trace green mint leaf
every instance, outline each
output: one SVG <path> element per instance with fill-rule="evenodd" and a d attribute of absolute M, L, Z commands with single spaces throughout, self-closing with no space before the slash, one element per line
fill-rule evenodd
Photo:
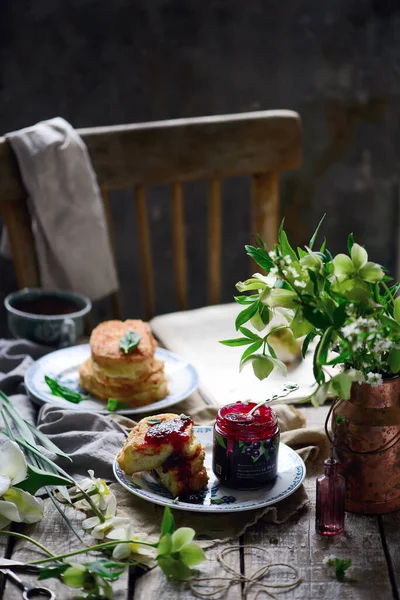
<path fill-rule="evenodd" d="M 226 449 L 226 445 L 224 437 L 220 434 L 219 433 L 215 433 L 215 437 L 218 444 L 219 445 L 223 448 Z"/>
<path fill-rule="evenodd" d="M 120 340 L 119 348 L 126 354 L 133 349 L 137 347 L 141 339 L 141 335 L 139 333 L 132 331 L 128 331 Z"/>
<path fill-rule="evenodd" d="M 345 577 L 345 571 L 350 567 L 352 563 L 351 559 L 345 560 L 347 559 L 335 558 L 334 563 L 335 575 L 338 581 L 343 581 Z"/>
<path fill-rule="evenodd" d="M 275 537 L 270 537 L 269 539 L 269 543 L 272 544 L 277 545 L 279 542 L 279 538 Z"/>
<path fill-rule="evenodd" d="M 336 419 L 336 424 L 341 425 L 345 423 L 345 421 L 344 417 L 340 416 L 337 416 Z"/>
<path fill-rule="evenodd" d="M 85 399 L 82 395 L 75 391 L 67 387 L 60 385 L 56 380 L 49 377 L 45 375 L 45 382 L 49 387 L 53 395 L 60 397 L 68 401 L 76 404 L 80 402 Z"/>
<path fill-rule="evenodd" d="M 153 418 L 148 418 L 147 421 L 148 424 L 153 425 L 161 423 L 161 419 L 156 417 L 151 417 Z"/>
<path fill-rule="evenodd" d="M 108 412 L 112 412 L 129 408 L 129 405 L 117 399 L 113 398 L 108 398 L 107 407 Z"/>

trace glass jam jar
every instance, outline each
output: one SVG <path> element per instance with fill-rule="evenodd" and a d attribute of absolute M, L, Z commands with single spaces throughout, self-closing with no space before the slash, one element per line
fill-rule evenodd
<path fill-rule="evenodd" d="M 260 406 L 254 414 L 249 415 L 250 410 L 257 405 L 251 402 L 238 402 L 223 407 L 219 410 L 214 427 L 213 440 L 213 460 L 212 467 L 215 475 L 225 486 L 240 489 L 255 489 L 272 482 L 277 474 L 277 467 L 280 431 L 276 414 L 271 408 L 265 405 Z"/>

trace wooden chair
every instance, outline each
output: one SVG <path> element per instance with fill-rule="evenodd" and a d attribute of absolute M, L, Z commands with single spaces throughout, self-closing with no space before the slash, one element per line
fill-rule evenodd
<path fill-rule="evenodd" d="M 208 242 L 208 299 L 210 304 L 218 303 L 220 296 L 221 224 L 221 179 L 228 176 L 252 175 L 251 230 L 261 235 L 270 246 L 275 240 L 279 217 L 279 176 L 282 171 L 297 168 L 301 161 L 301 128 L 299 115 L 293 111 L 279 110 L 164 121 L 77 130 L 87 146 L 102 192 L 111 240 L 113 242 L 109 204 L 109 190 L 133 187 L 135 191 L 135 203 L 141 253 L 140 257 L 147 314 L 147 319 L 155 314 L 155 305 L 151 243 L 146 207 L 146 186 L 153 184 L 171 184 L 171 194 L 173 261 L 177 310 L 187 308 L 187 283 L 182 182 L 209 179 Z M 27 205 L 27 195 L 21 180 L 16 161 L 5 138 L 0 138 L 0 208 L 8 233 L 18 283 L 20 287 L 40 286 L 39 274 Z M 114 298 L 114 316 L 120 315 L 118 296 Z"/>

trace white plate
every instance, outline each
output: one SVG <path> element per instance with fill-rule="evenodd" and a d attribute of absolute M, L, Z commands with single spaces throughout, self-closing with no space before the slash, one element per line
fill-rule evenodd
<path fill-rule="evenodd" d="M 79 367 L 90 355 L 90 344 L 85 344 L 59 350 L 44 356 L 31 365 L 25 376 L 25 384 L 28 391 L 33 400 L 41 404 L 46 402 L 59 407 L 96 412 L 108 412 L 105 407 L 105 402 L 91 395 L 86 399 L 78 404 L 74 404 L 56 396 L 52 395 L 44 379 L 45 375 L 57 380 L 61 384 L 81 393 L 86 394 L 78 385 L 79 376 L 78 371 Z M 183 400 L 196 390 L 198 386 L 198 377 L 194 367 L 181 357 L 164 349 L 156 348 L 155 357 L 165 362 L 165 371 L 168 381 L 170 393 L 164 399 L 145 406 L 120 410 L 115 412 L 128 415 L 132 415 L 158 411 L 173 405 Z"/>
<path fill-rule="evenodd" d="M 282 442 L 279 447 L 278 460 L 278 474 L 273 484 L 256 490 L 237 490 L 224 487 L 212 473 L 212 427 L 194 427 L 195 435 L 204 447 L 206 452 L 205 463 L 209 477 L 208 485 L 201 497 L 200 502 L 195 504 L 181 501 L 175 501 L 171 494 L 147 472 L 138 473 L 128 477 L 121 469 L 115 459 L 113 467 L 115 476 L 118 482 L 129 491 L 139 497 L 159 505 L 164 505 L 176 509 L 200 512 L 237 512 L 255 509 L 275 504 L 290 495 L 301 485 L 306 473 L 304 462 L 296 452 Z"/>

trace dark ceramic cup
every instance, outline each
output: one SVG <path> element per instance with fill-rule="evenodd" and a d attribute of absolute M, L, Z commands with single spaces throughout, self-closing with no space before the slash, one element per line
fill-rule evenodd
<path fill-rule="evenodd" d="M 4 304 L 7 311 L 8 326 L 10 331 L 15 338 L 23 338 L 39 344 L 60 348 L 72 345 L 84 333 L 85 317 L 91 310 L 91 301 L 85 296 L 75 292 L 24 288 L 5 297 Z"/>

